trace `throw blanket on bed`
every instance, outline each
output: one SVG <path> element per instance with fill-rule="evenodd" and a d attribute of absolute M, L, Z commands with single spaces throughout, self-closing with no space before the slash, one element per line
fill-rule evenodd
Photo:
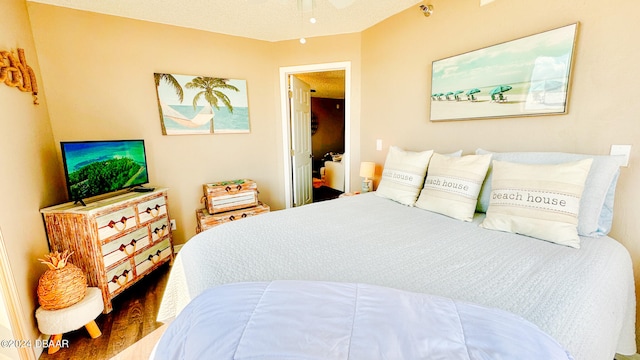
<path fill-rule="evenodd" d="M 247 359 L 304 359 L 331 360 L 424 359 L 473 360 L 496 359 L 547 360 L 573 360 L 556 341 L 531 323 L 508 312 L 440 297 L 363 284 L 322 282 L 276 281 L 270 282 L 236 283 L 209 289 L 189 304 L 163 335 L 154 352 L 155 359 L 214 359 L 218 360 Z"/>
<path fill-rule="evenodd" d="M 535 324 L 558 341 L 578 360 L 595 360 L 612 359 L 615 353 L 635 354 L 635 291 L 631 259 L 624 246 L 610 238 L 582 238 L 580 250 L 520 235 L 479 228 L 480 215 L 472 222 L 464 222 L 414 207 L 408 207 L 368 193 L 265 214 L 222 225 L 196 235 L 183 246 L 174 262 L 162 302 L 158 321 L 173 318 L 194 298 L 208 288 L 227 283 L 281 280 L 304 280 L 363 283 L 446 297 L 501 309 L 518 315 Z"/>

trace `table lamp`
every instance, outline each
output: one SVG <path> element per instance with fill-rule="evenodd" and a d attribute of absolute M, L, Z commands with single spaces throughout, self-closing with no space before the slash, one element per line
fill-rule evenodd
<path fill-rule="evenodd" d="M 362 182 L 362 189 L 361 189 L 363 193 L 368 192 L 373 190 L 373 183 L 371 179 L 375 173 L 375 162 L 361 162 L 360 169 L 360 173 L 359 171 L 360 176 L 364 178 Z"/>

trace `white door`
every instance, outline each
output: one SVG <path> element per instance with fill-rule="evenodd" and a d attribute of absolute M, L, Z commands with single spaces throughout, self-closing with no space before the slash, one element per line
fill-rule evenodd
<path fill-rule="evenodd" d="M 290 91 L 291 147 L 293 183 L 293 206 L 300 206 L 313 203 L 312 186 L 312 156 L 311 133 L 311 112 L 310 85 L 300 80 L 291 74 L 289 77 Z"/>

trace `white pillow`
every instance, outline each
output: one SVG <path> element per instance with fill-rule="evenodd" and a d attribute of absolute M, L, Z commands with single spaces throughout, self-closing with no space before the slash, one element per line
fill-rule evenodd
<path fill-rule="evenodd" d="M 416 207 L 435 212 L 465 221 L 472 221 L 475 211 L 477 199 L 491 160 L 491 155 L 470 155 L 459 157 L 451 157 L 434 153 L 430 161 L 424 186 L 416 203 Z"/>
<path fill-rule="evenodd" d="M 405 151 L 395 146 L 391 146 L 389 149 L 382 174 L 381 180 L 375 193 L 378 196 L 390 199 L 405 205 L 413 206 L 422 187 L 429 162 L 434 150 L 418 152 Z"/>
<path fill-rule="evenodd" d="M 619 173 L 619 162 L 614 156 L 602 155 L 590 155 L 555 152 L 492 152 L 482 149 L 477 149 L 475 154 L 493 154 L 493 160 L 527 164 L 558 164 L 576 161 L 589 158 L 593 160 L 589 174 L 585 182 L 585 186 L 581 200 L 578 228 L 578 234 L 582 236 L 597 237 L 608 234 L 611 229 L 613 217 L 613 210 L 616 186 Z M 486 179 L 479 196 L 477 208 L 477 212 L 485 212 L 489 204 L 489 196 L 491 188 L 492 169 L 490 165 Z"/>
<path fill-rule="evenodd" d="M 593 161 L 591 158 L 575 162 L 551 165 L 545 164 L 521 164 L 492 160 L 493 174 L 489 204 L 485 218 L 480 226 L 484 228 L 521 234 L 576 248 L 580 248 L 580 241 L 577 230 L 580 201 L 586 179 Z"/>

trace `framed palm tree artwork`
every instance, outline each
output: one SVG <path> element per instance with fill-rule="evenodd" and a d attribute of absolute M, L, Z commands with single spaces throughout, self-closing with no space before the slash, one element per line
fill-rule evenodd
<path fill-rule="evenodd" d="M 214 77 L 158 73 L 154 74 L 162 132 L 165 135 L 209 134 L 238 133 L 249 133 L 250 129 L 246 80 L 231 79 Z"/>

